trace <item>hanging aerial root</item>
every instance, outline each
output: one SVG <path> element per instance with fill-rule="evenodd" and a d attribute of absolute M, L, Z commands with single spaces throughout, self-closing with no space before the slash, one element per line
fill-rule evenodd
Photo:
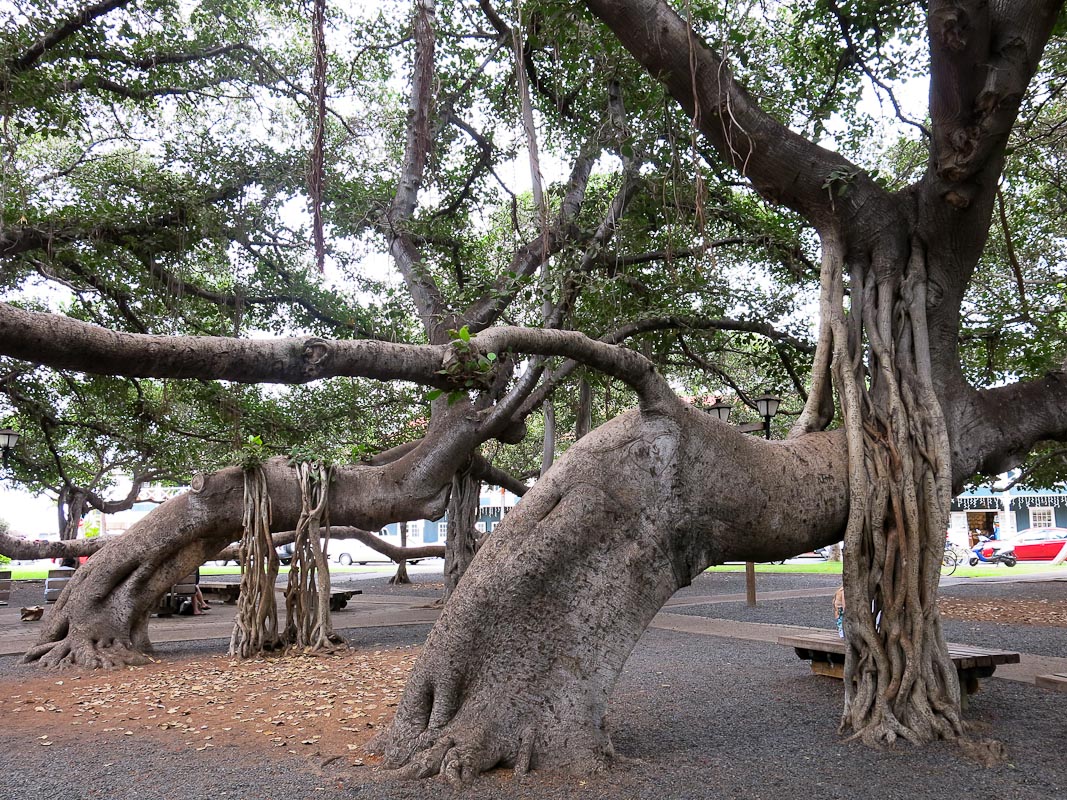
<path fill-rule="evenodd" d="M 848 446 L 850 503 L 845 537 L 846 655 L 845 665 L 846 699 L 840 729 L 869 744 L 891 744 L 899 739 L 921 744 L 938 738 L 957 739 L 961 736 L 958 681 L 943 641 L 936 604 L 941 553 L 951 488 L 947 430 L 932 383 L 925 318 L 926 278 L 922 245 L 914 241 L 905 267 L 901 268 L 896 251 L 849 263 L 849 306 L 845 309 L 844 260 L 833 240 L 823 261 L 822 313 L 828 324 L 832 353 L 831 368 L 840 401 Z"/>
<path fill-rule="evenodd" d="M 244 658 L 251 658 L 280 647 L 281 639 L 278 629 L 277 604 L 275 596 L 275 584 L 279 570 L 279 562 L 270 531 L 270 502 L 266 478 L 262 467 L 258 465 L 245 470 L 244 479 L 244 500 L 245 504 L 242 537 L 240 547 L 240 560 L 242 571 L 241 586 L 230 644 L 229 653 Z"/>
<path fill-rule="evenodd" d="M 344 640 L 333 631 L 330 610 L 331 585 L 326 553 L 329 537 L 328 500 L 331 471 L 328 466 L 313 462 L 301 462 L 296 465 L 299 477 L 302 502 L 301 512 L 297 525 L 288 583 L 285 593 L 287 622 L 284 639 L 289 646 L 307 653 L 325 653 L 332 652 L 344 646 Z"/>

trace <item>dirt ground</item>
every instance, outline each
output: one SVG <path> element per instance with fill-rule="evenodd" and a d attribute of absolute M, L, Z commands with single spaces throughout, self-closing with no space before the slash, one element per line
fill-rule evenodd
<path fill-rule="evenodd" d="M 64 737 L 127 736 L 152 737 L 172 747 L 203 751 L 230 744 L 263 750 L 281 749 L 286 753 L 321 759 L 323 764 L 342 759 L 348 766 L 359 767 L 374 761 L 364 753 L 366 743 L 391 719 L 419 648 L 405 647 L 391 650 L 346 650 L 327 656 L 285 655 L 242 662 L 227 656 L 182 658 L 114 671 L 58 671 L 30 679 L 9 677 L 0 681 L 0 697 L 4 697 L 5 728 L 31 734 L 40 747 L 49 747 Z"/>
<path fill-rule="evenodd" d="M 0 697 L 5 697 L 5 727 L 31 733 L 42 748 L 51 746 L 58 737 L 103 734 L 154 737 L 173 746 L 201 751 L 228 744 L 320 758 L 324 764 L 339 759 L 354 767 L 373 764 L 374 758 L 363 753 L 367 743 L 391 718 L 420 647 L 408 646 L 397 649 L 373 650 L 347 649 L 327 656 L 283 655 L 244 662 L 227 656 L 178 658 L 112 672 L 67 671 L 38 676 L 0 679 Z M 968 600 L 944 596 L 939 602 L 945 618 L 1060 627 L 1067 627 L 1067 600 Z"/>
<path fill-rule="evenodd" d="M 962 599 L 958 597 L 943 597 L 939 598 L 939 607 L 943 618 L 957 620 L 1060 627 L 1067 627 L 1067 600 L 1052 599 L 1024 600 L 997 599 L 993 600 Z"/>

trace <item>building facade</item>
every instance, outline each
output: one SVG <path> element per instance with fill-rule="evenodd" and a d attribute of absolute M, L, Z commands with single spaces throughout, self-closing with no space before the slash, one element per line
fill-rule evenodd
<path fill-rule="evenodd" d="M 953 500 L 948 537 L 957 544 L 974 546 L 979 535 L 995 538 L 1009 538 L 1022 531 L 1033 528 L 1058 527 L 1067 528 L 1067 484 L 1052 489 L 1036 490 L 1020 487 L 995 492 L 984 486 L 961 494 Z"/>

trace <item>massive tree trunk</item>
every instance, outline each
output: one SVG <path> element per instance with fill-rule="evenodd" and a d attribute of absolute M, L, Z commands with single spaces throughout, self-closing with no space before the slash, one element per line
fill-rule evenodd
<path fill-rule="evenodd" d="M 665 600 L 710 564 L 737 559 L 769 560 L 839 539 L 848 513 L 843 436 L 817 433 L 789 442 L 769 443 L 741 434 L 680 403 L 665 413 L 633 412 L 604 425 L 573 446 L 488 538 L 435 626 L 407 687 L 395 721 L 381 742 L 387 764 L 419 777 L 440 772 L 459 782 L 500 764 L 514 765 L 520 773 L 535 765 L 587 771 L 606 764 L 613 754 L 604 715 L 609 694 L 632 647 Z"/>

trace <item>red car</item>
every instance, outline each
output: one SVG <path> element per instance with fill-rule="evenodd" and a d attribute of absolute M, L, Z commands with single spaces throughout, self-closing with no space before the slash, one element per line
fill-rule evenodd
<path fill-rule="evenodd" d="M 1005 543 L 1014 545 L 1014 553 L 1019 560 L 1054 560 L 1067 542 L 1067 528 L 1035 528 L 1025 530 L 1009 540 Z"/>

